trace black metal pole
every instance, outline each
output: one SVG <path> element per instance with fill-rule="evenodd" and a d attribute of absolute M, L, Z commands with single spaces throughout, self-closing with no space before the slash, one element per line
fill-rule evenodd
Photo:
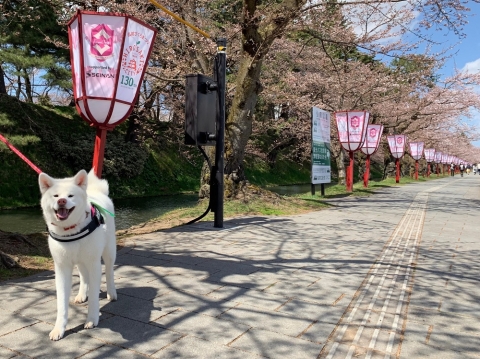
<path fill-rule="evenodd" d="M 323 182 L 321 185 L 321 195 L 324 196 L 325 196 L 325 185 Z"/>
<path fill-rule="evenodd" d="M 311 194 L 312 196 L 315 195 L 315 184 L 311 183 Z"/>
<path fill-rule="evenodd" d="M 214 76 L 218 86 L 218 98 L 217 127 L 215 154 L 215 165 L 216 169 L 215 178 L 216 183 L 215 190 L 217 191 L 216 198 L 216 204 L 214 214 L 214 227 L 219 228 L 223 228 L 224 203 L 224 154 L 225 132 L 225 107 L 226 85 L 226 39 L 222 38 L 217 39 L 217 53 L 215 61 L 215 72 Z"/>

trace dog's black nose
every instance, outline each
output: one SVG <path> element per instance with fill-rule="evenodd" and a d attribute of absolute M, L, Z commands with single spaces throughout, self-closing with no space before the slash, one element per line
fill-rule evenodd
<path fill-rule="evenodd" d="M 59 206 L 65 206 L 67 202 L 68 201 L 64 198 L 60 198 L 57 202 Z"/>

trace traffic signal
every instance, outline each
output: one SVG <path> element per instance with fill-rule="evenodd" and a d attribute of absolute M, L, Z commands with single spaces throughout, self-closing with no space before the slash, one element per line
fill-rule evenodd
<path fill-rule="evenodd" d="M 200 74 L 191 74 L 186 76 L 186 91 L 185 114 L 185 144 L 189 145 L 206 146 L 215 146 L 216 125 L 217 105 L 217 83 L 210 77 Z"/>

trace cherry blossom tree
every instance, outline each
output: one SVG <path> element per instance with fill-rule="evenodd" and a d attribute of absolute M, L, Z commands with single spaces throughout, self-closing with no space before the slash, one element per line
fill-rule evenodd
<path fill-rule="evenodd" d="M 478 106 L 474 94 L 456 97 L 460 102 L 449 102 L 449 96 L 462 92 L 469 82 L 477 83 L 478 79 L 461 74 L 443 83 L 432 77 L 442 59 L 435 54 L 415 58 L 410 55 L 421 42 L 430 41 L 425 30 L 444 28 L 460 34 L 468 8 L 460 0 L 416 1 L 334 1 L 282 0 L 271 2 L 261 0 L 213 1 L 161 0 L 162 5 L 208 33 L 212 39 L 207 39 L 173 19 L 147 2 L 125 0 L 120 2 L 93 1 L 73 4 L 85 8 L 127 12 L 157 27 L 159 31 L 145 85 L 135 115 L 130 119 L 131 131 L 147 138 L 157 135 L 160 115 L 166 113 L 174 125 L 170 127 L 179 139 L 183 120 L 184 75 L 197 72 L 211 74 L 215 52 L 214 38 L 225 37 L 228 41 L 228 79 L 225 166 L 226 196 L 235 196 L 241 192 L 246 180 L 243 163 L 247 151 L 256 149 L 262 133 L 268 132 L 269 126 L 279 130 L 266 150 L 272 161 L 283 148 L 293 148 L 296 155 L 308 153 L 308 110 L 313 105 L 332 111 L 343 109 L 368 109 L 374 122 L 385 124 L 389 129 L 417 133 L 439 130 L 443 125 L 437 119 L 449 117 L 448 131 L 454 131 L 458 118 L 468 113 L 469 108 Z M 343 166 L 342 154 L 337 143 L 332 142 L 333 153 L 341 173 Z M 403 59 L 411 67 L 391 66 L 391 59 Z M 71 2 L 61 10 L 64 18 L 75 9 Z M 208 191 L 208 170 L 202 179 Z M 280 121 L 274 122 L 276 110 L 281 112 Z M 415 40 L 405 42 L 405 35 Z M 154 112 L 161 106 L 164 110 Z"/>

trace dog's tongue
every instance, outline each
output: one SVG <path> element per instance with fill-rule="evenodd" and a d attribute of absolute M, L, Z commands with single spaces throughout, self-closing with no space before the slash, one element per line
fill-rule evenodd
<path fill-rule="evenodd" d="M 65 219 L 68 217 L 69 211 L 68 209 L 64 208 L 59 208 L 57 212 L 57 215 L 60 220 Z"/>

